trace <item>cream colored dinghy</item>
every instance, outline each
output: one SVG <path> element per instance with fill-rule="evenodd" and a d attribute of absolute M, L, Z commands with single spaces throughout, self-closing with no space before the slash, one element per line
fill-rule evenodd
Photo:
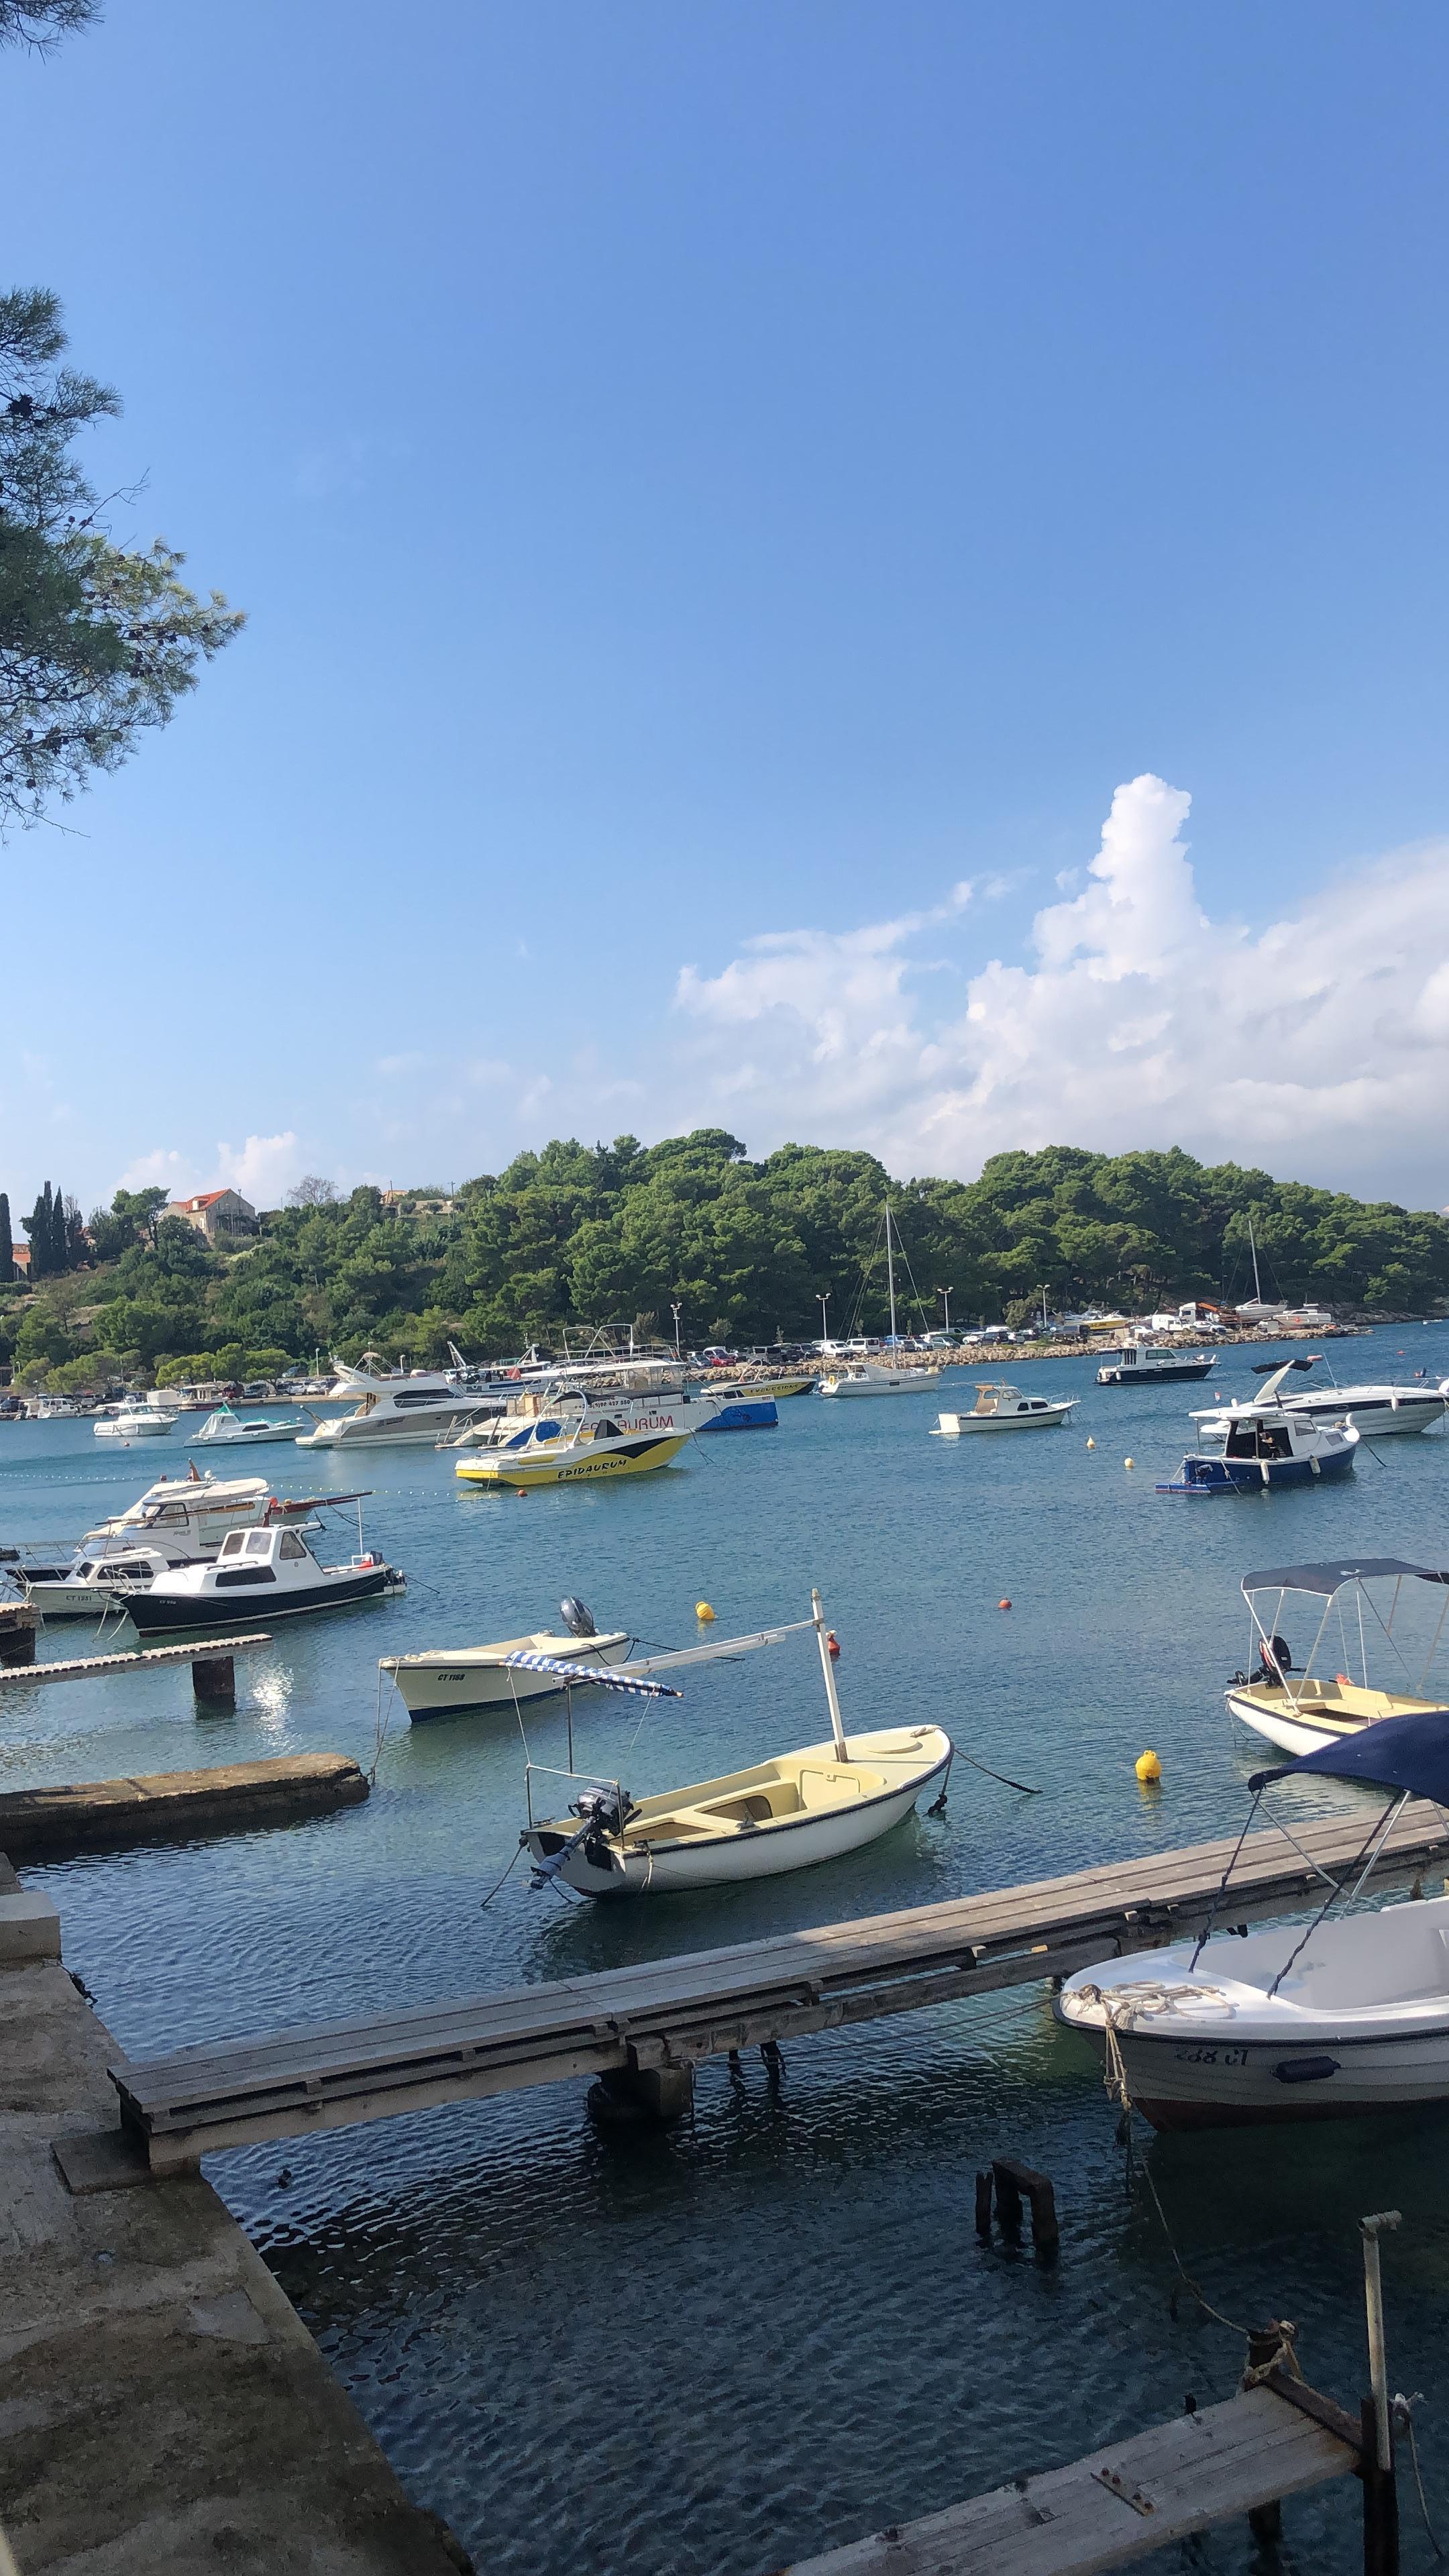
<path fill-rule="evenodd" d="M 779 1875 L 848 1854 L 881 1838 L 911 1813 L 926 1790 L 944 1784 L 954 1754 L 950 1736 L 930 1724 L 845 1737 L 818 1591 L 811 1622 L 817 1636 L 832 1725 L 831 1739 L 766 1759 L 745 1769 L 636 1802 L 618 1781 L 594 1781 L 561 1817 L 536 1818 L 533 1811 L 534 1768 L 529 1771 L 529 1822 L 521 1838 L 533 1857 L 535 1888 L 556 1877 L 584 1895 L 600 1897 L 683 1891 Z M 630 1676 L 598 1674 L 598 1680 L 630 1688 Z M 634 1668 L 640 1675 L 670 1659 L 657 1657 Z"/>
<path fill-rule="evenodd" d="M 941 1412 L 938 1416 L 938 1430 L 930 1436 L 954 1437 L 979 1432 L 1018 1431 L 1058 1427 L 1068 1420 L 1079 1399 L 1053 1399 L 1025 1396 L 1014 1386 L 1002 1381 L 977 1381 L 977 1400 L 970 1412 Z"/>
<path fill-rule="evenodd" d="M 1396 1558 L 1367 1558 L 1281 1568 L 1248 1574 L 1242 1580 L 1257 1660 L 1249 1672 L 1236 1674 L 1224 1697 L 1229 1715 L 1289 1754 L 1304 1755 L 1387 1720 L 1443 1708 L 1444 1695 L 1429 1682 L 1449 1612 L 1449 1570 L 1425 1568 Z M 1310 1601 L 1316 1628 L 1301 1668 L 1295 1667 L 1291 1645 L 1280 1630 L 1290 1624 L 1289 1601 Z M 1429 1618 L 1412 1619 L 1416 1603 L 1426 1606 Z M 1370 1679 L 1375 1668 L 1391 1682 Z M 1325 1669 L 1341 1658 L 1343 1670 Z"/>
<path fill-rule="evenodd" d="M 1449 2099 L 1449 1898 L 1414 1899 L 1332 1924 L 1325 1919 L 1342 1890 L 1335 1884 L 1309 1929 L 1288 1925 L 1221 1940 L 1203 1964 L 1213 1918 L 1196 1946 L 1184 1944 L 1083 1969 L 1066 1982 L 1054 2005 L 1058 2019 L 1093 2042 L 1134 2104 L 1159 2130 L 1232 2125 L 1410 2109 Z M 1361 1888 L 1393 1823 L 1411 1795 L 1449 1802 L 1449 1710 L 1392 1719 L 1250 1782 L 1256 1799 L 1271 1782 L 1308 1772 L 1390 1791 L 1393 1803 L 1372 1818 L 1359 1860 Z M 1214 1909 L 1230 1915 L 1229 1869 Z"/>
<path fill-rule="evenodd" d="M 622 1663 L 631 1641 L 628 1631 L 599 1633 L 583 1604 L 572 1598 L 560 1605 L 567 1633 L 535 1632 L 491 1644 L 381 1659 L 379 1669 L 393 1680 L 413 1722 L 465 1712 L 511 1712 L 519 1703 L 557 1696 L 587 1679 L 581 1668 Z M 518 1664 L 520 1653 L 539 1659 L 533 1666 Z"/>

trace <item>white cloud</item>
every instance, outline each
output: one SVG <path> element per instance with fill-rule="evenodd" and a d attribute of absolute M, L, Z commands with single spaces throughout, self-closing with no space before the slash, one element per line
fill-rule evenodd
<path fill-rule="evenodd" d="M 285 1192 L 300 1174 L 301 1159 L 297 1136 L 292 1130 L 270 1137 L 249 1136 L 240 1150 L 220 1141 L 217 1152 L 220 1183 L 235 1188 L 257 1206 L 278 1206 Z"/>
<path fill-rule="evenodd" d="M 195 1187 L 194 1165 L 177 1150 L 158 1147 L 136 1158 L 120 1176 L 118 1187 L 133 1191 L 155 1186 L 164 1186 L 173 1198 Z"/>
<path fill-rule="evenodd" d="M 913 951 L 919 933 L 956 913 L 957 905 L 843 932 L 806 930 L 757 937 L 716 976 L 682 970 L 675 1003 L 694 1023 L 694 1097 L 749 1123 L 756 1149 L 788 1134 L 873 1145 L 896 1170 L 971 1175 L 992 1151 L 1061 1141 L 1113 1150 L 1178 1142 L 1207 1158 L 1264 1162 L 1284 1173 L 1442 1197 L 1443 1105 L 1449 1068 L 1449 843 L 1399 853 L 1325 888 L 1290 917 L 1253 934 L 1204 913 L 1181 833 L 1191 799 L 1149 774 L 1118 788 L 1084 890 L 1036 915 L 1027 966 L 988 960 L 970 977 L 961 1011 L 956 986 L 922 981 L 921 969 L 944 961 Z"/>

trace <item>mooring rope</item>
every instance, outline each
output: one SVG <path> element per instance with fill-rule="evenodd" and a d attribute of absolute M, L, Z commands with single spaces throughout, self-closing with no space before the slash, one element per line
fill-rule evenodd
<path fill-rule="evenodd" d="M 1425 2531 L 1436 2558 L 1443 2560 L 1445 2553 L 1438 2540 L 1429 2515 L 1418 2455 L 1413 2410 L 1422 2400 L 1423 2392 L 1416 2392 L 1412 2398 L 1397 2393 L 1392 2402 L 1392 2411 L 1408 2434 L 1414 2475 Z"/>

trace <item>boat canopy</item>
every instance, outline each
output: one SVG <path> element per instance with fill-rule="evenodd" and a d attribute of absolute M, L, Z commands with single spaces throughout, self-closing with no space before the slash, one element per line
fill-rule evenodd
<path fill-rule="evenodd" d="M 1398 1794 L 1419 1796 L 1449 1808 L 1449 1709 L 1439 1708 L 1377 1721 L 1351 1737 L 1331 1742 L 1284 1766 L 1253 1775 L 1248 1785 L 1255 1795 L 1272 1782 L 1301 1774 L 1318 1774 L 1360 1785 L 1380 1787 Z"/>
<path fill-rule="evenodd" d="M 520 1649 L 501 1658 L 504 1665 L 553 1674 L 575 1685 L 589 1684 L 636 1695 L 681 1697 L 680 1692 L 664 1684 L 626 1675 L 606 1667 L 597 1667 Z"/>
<path fill-rule="evenodd" d="M 1251 1573 L 1242 1577 L 1241 1590 L 1247 1596 L 1263 1589 L 1331 1596 L 1347 1584 L 1370 1579 L 1411 1578 L 1439 1585 L 1449 1585 L 1449 1570 L 1429 1569 L 1400 1559 L 1362 1559 L 1355 1563 L 1310 1564 Z"/>

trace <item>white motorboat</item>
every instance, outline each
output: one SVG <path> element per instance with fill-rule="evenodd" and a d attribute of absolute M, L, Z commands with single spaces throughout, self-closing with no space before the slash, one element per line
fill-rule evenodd
<path fill-rule="evenodd" d="M 201 1628 L 218 1635 L 229 1629 L 271 1627 L 275 1621 L 403 1591 L 406 1579 L 375 1554 L 360 1551 L 343 1565 L 321 1565 L 296 1528 L 263 1527 L 228 1532 L 214 1561 L 198 1563 L 158 1578 L 147 1591 L 125 1596 L 126 1613 L 142 1634 Z"/>
<path fill-rule="evenodd" d="M 174 1433 L 179 1416 L 175 1410 L 162 1410 L 139 1398 L 122 1404 L 100 1416 L 93 1423 L 93 1436 L 127 1441 L 167 1436 Z"/>
<path fill-rule="evenodd" d="M 125 1512 L 110 1517 L 83 1535 L 81 1551 L 113 1553 L 118 1545 L 155 1542 L 192 1558 L 215 1555 L 230 1529 L 303 1520 L 317 1508 L 364 1499 L 354 1494 L 286 1498 L 273 1494 L 263 1476 L 218 1478 L 191 1465 L 186 1476 L 157 1480 Z"/>
<path fill-rule="evenodd" d="M 616 1666 L 627 1656 L 631 1641 L 628 1631 L 597 1632 L 582 1604 L 572 1600 L 562 1604 L 564 1619 L 576 1622 L 581 1615 L 588 1625 L 571 1624 L 563 1634 L 543 1630 L 485 1645 L 380 1659 L 379 1669 L 393 1680 L 413 1722 L 479 1710 L 511 1712 L 517 1704 L 558 1696 L 574 1686 L 572 1677 L 588 1666 Z M 514 1659 L 522 1653 L 541 1660 L 521 1667 Z"/>
<path fill-rule="evenodd" d="M 278 1442 L 295 1442 L 307 1427 L 299 1420 L 276 1420 L 266 1416 L 242 1417 L 234 1413 L 229 1405 L 223 1404 L 211 1412 L 189 1439 L 197 1444 L 246 1447 Z"/>
<path fill-rule="evenodd" d="M 1060 1427 L 1069 1417 L 1079 1400 L 1030 1397 L 1004 1381 L 977 1381 L 977 1403 L 967 1412 L 941 1412 L 938 1416 L 938 1431 L 930 1436 L 956 1437 L 972 1433 L 1014 1431 Z"/>
<path fill-rule="evenodd" d="M 1365 1559 L 1283 1567 L 1244 1575 L 1241 1587 L 1249 1612 L 1255 1667 L 1237 1675 L 1224 1696 L 1229 1714 L 1262 1738 L 1291 1754 L 1303 1756 L 1392 1718 L 1439 1710 L 1444 1700 L 1430 1689 L 1429 1677 L 1449 1612 L 1449 1573 L 1394 1558 Z M 1282 1632 L 1290 1598 L 1311 1602 L 1317 1627 L 1300 1669 Z M 1381 1664 L 1394 1665 L 1394 1688 L 1377 1687 L 1370 1679 L 1371 1640 Z M 1430 1587 L 1427 1593 L 1405 1592 L 1405 1584 Z M 1340 1658 L 1344 1668 L 1331 1673 L 1322 1668 Z M 1426 1615 L 1415 1625 L 1416 1606 Z"/>
<path fill-rule="evenodd" d="M 1097 1383 L 1106 1386 L 1143 1385 L 1205 1379 L 1216 1366 L 1215 1356 L 1200 1351 L 1189 1352 L 1168 1344 L 1135 1337 L 1119 1346 L 1097 1371 Z"/>
<path fill-rule="evenodd" d="M 435 1445 L 444 1435 L 455 1433 L 482 1416 L 500 1411 L 505 1397 L 501 1389 L 466 1391 L 451 1372 L 419 1371 L 383 1377 L 338 1364 L 333 1396 L 354 1399 L 354 1409 L 340 1416 L 317 1420 L 313 1429 L 297 1435 L 296 1445 L 309 1449 L 387 1445 Z"/>
<path fill-rule="evenodd" d="M 1083 1969 L 1067 1980 L 1054 2005 L 1058 2019 L 1090 2039 L 1108 2063 L 1113 2086 L 1161 2130 L 1334 2117 L 1415 2108 L 1449 2098 L 1449 1897 L 1413 1898 L 1331 1924 L 1325 1919 L 1341 1890 L 1335 1885 L 1307 1932 L 1292 1924 L 1212 1942 L 1209 1964 L 1200 1964 L 1217 1911 L 1199 1941 Z M 1256 1799 L 1274 1781 L 1306 1771 L 1390 1791 L 1393 1803 L 1368 1828 L 1356 1894 L 1372 1868 L 1377 1846 L 1411 1795 L 1449 1803 L 1449 1710 L 1396 1718 L 1251 1782 Z M 1231 1910 L 1229 1870 L 1217 1901 Z"/>
<path fill-rule="evenodd" d="M 554 1384 L 519 1389 L 492 1413 L 435 1444 L 462 1452 L 480 1450 L 490 1455 L 534 1449 L 542 1438 L 572 1437 L 585 1427 L 596 1428 L 607 1418 L 611 1436 L 634 1439 L 710 1429 L 724 1404 L 720 1396 L 653 1389 L 635 1393 L 625 1383 L 612 1391 L 596 1384 L 578 1385 L 562 1374 Z"/>
<path fill-rule="evenodd" d="M 73 1618 L 103 1618 L 117 1606 L 118 1598 L 149 1589 L 154 1581 L 195 1561 L 188 1554 L 151 1545 L 123 1547 L 96 1555 L 81 1549 L 67 1572 L 39 1576 L 22 1565 L 19 1570 L 28 1603 L 48 1621 Z"/>
<path fill-rule="evenodd" d="M 1157 1482 L 1157 1493 L 1195 1498 L 1225 1494 L 1258 1494 L 1272 1488 L 1310 1485 L 1323 1479 L 1336 1480 L 1352 1472 L 1360 1434 L 1352 1428 L 1306 1421 L 1275 1407 L 1266 1407 L 1228 1426 L 1221 1447 L 1186 1454 L 1177 1480 Z"/>
<path fill-rule="evenodd" d="M 1281 1392 L 1290 1376 L 1321 1364 L 1315 1358 L 1299 1357 L 1284 1363 L 1268 1362 L 1255 1365 L 1254 1373 L 1268 1380 L 1258 1395 L 1221 1404 L 1191 1415 L 1203 1446 L 1225 1440 L 1230 1425 L 1274 1408 L 1306 1421 L 1347 1426 L 1375 1438 L 1425 1432 L 1441 1422 L 1449 1411 L 1449 1377 L 1438 1382 L 1400 1385 L 1387 1382 L 1340 1387 L 1321 1383 L 1299 1393 Z"/>
<path fill-rule="evenodd" d="M 556 1877 L 586 1896 L 602 1897 L 683 1891 L 774 1876 L 842 1856 L 880 1839 L 913 1811 L 925 1790 L 944 1781 L 954 1755 L 950 1737 L 932 1724 L 884 1730 L 847 1738 L 842 1721 L 828 1637 L 817 1592 L 810 1626 L 816 1631 L 832 1728 L 831 1739 L 766 1759 L 745 1769 L 636 1801 L 620 1782 L 596 1780 L 579 1793 L 563 1816 L 536 1817 L 533 1810 L 534 1765 L 528 1773 L 528 1823 L 521 1838 L 535 1861 L 532 1884 L 539 1887 Z M 718 1648 L 651 1657 L 614 1674 L 600 1669 L 592 1678 L 613 1689 L 659 1690 L 648 1676 L 674 1661 L 697 1660 Z"/>

